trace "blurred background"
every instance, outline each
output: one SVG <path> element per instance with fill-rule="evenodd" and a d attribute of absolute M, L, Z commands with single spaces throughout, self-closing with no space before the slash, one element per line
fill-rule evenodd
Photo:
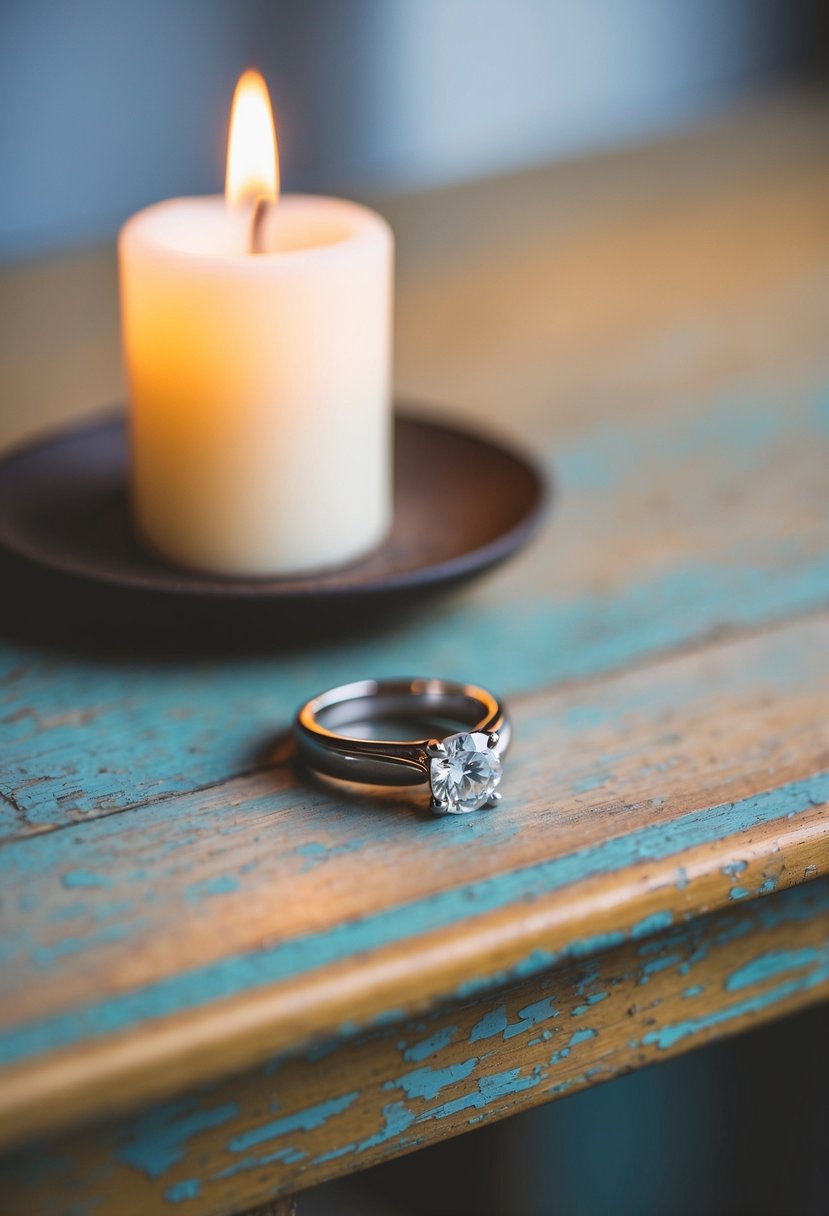
<path fill-rule="evenodd" d="M 222 190 L 228 108 L 235 80 L 246 65 L 258 66 L 270 83 L 276 112 L 285 189 L 376 195 L 418 190 L 569 157 L 674 130 L 755 94 L 815 80 L 825 60 L 821 0 L 174 0 L 34 0 L 2 0 L 0 21 L 0 162 L 4 166 L 0 226 L 0 258 L 24 258 L 111 237 L 128 214 L 160 198 Z"/>
<path fill-rule="evenodd" d="M 284 190 L 339 193 L 369 202 L 389 217 L 397 236 L 396 387 L 406 397 L 442 400 L 500 425 L 503 401 L 520 381 L 522 399 L 541 411 L 554 395 L 562 422 L 583 395 L 585 361 L 602 332 L 604 373 L 617 398 L 626 373 L 612 358 L 606 339 L 625 340 L 627 362 L 639 332 L 648 361 L 660 348 L 652 329 L 699 306 L 702 293 L 753 296 L 764 281 L 765 267 L 753 250 L 779 240 L 799 263 L 823 248 L 823 222 L 811 203 L 791 202 L 793 175 L 824 161 L 828 127 L 819 102 L 827 59 L 825 4 L 818 0 L 301 0 L 3 0 L 0 4 L 0 447 L 123 398 L 114 236 L 130 213 L 161 198 L 222 190 L 229 106 L 236 78 L 250 64 L 265 72 L 275 104 Z M 707 203 L 713 189 L 729 201 L 713 225 Z M 731 281 L 723 279 L 721 249 L 729 249 Z M 679 240 L 673 233 L 681 210 L 688 221 Z"/>
<path fill-rule="evenodd" d="M 701 308 L 692 267 L 705 250 L 711 330 L 719 301 L 752 291 L 752 254 L 791 212 L 771 209 L 748 234 L 741 230 L 739 209 L 715 231 L 691 216 L 686 262 L 673 266 L 670 216 L 713 177 L 740 198 L 778 184 L 790 150 L 789 114 L 807 114 L 796 126 L 800 169 L 828 147 L 825 115 L 808 101 L 824 87 L 827 62 L 826 5 L 819 0 L 141 0 L 2 0 L 0 7 L 0 310 L 0 438 L 4 443 L 48 421 L 100 406 L 120 392 L 113 237 L 126 216 L 157 199 L 222 189 L 228 109 L 236 76 L 251 63 L 263 70 L 274 96 L 284 188 L 346 194 L 376 202 L 395 222 L 400 260 L 398 383 L 496 415 L 521 364 L 522 399 L 565 414 L 590 395 L 607 397 L 611 409 L 669 375 L 668 363 L 690 357 L 700 327 L 682 330 L 682 346 L 660 346 L 656 324 L 666 304 L 695 319 Z M 301 1215 L 445 1213 L 460 1216 L 728 1213 L 826 1213 L 829 1209 L 826 1011 L 821 1010 L 590 1091 L 322 1191 L 302 1201 Z M 489 294 L 470 303 L 477 270 L 469 270 L 466 293 L 445 287 L 438 264 L 462 250 L 507 265 L 504 249 L 519 250 L 502 301 Z M 643 247 L 632 217 L 652 218 L 647 240 L 665 242 L 636 298 L 643 372 L 634 384 L 613 341 L 633 342 L 628 294 L 613 284 L 633 282 Z M 829 205 L 786 237 L 793 262 L 805 263 L 829 221 Z M 544 211 L 548 242 L 543 284 L 534 247 L 524 258 L 523 231 Z M 717 282 L 716 242 L 738 246 L 733 281 Z M 469 181 L 527 170 L 490 188 L 484 208 Z M 628 222 L 609 264 L 601 233 Z M 596 333 L 605 334 L 603 362 L 584 373 Z M 600 237 L 577 243 L 588 212 Z M 489 349 L 505 335 L 497 366 Z M 417 276 L 429 266 L 428 290 Z"/>

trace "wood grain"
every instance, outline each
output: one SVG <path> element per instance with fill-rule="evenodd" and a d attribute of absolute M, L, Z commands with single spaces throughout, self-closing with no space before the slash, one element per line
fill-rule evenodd
<path fill-rule="evenodd" d="M 8 837 L 41 832 L 160 798 L 209 786 L 268 765 L 268 745 L 308 694 L 363 676 L 432 671 L 453 679 L 478 679 L 510 697 L 567 680 L 586 679 L 710 637 L 719 631 L 755 628 L 829 603 L 829 488 L 824 469 L 829 427 L 829 370 L 819 378 L 675 403 L 658 418 L 629 416 L 558 448 L 538 423 L 536 445 L 546 454 L 560 487 L 555 513 L 531 552 L 488 582 L 391 628 L 380 625 L 371 637 L 242 658 L 208 657 L 198 661 L 135 655 L 76 655 L 18 645 L 0 649 L 0 695 L 5 745 L 0 765 L 0 821 Z"/>
<path fill-rule="evenodd" d="M 193 1216 L 231 1216 L 273 1195 L 368 1166 L 733 1033 L 829 996 L 829 888 L 824 880 L 735 907 L 605 951 L 487 995 L 343 1043 L 321 1042 L 300 1057 L 271 1059 L 253 1072 L 125 1119 L 33 1147 L 7 1161 L 0 1173 L 4 1197 L 16 1216 L 62 1216 L 69 1209 L 98 1216 L 144 1216 L 155 1211 Z"/>
<path fill-rule="evenodd" d="M 483 990 L 509 975 L 541 970 L 610 933 L 630 934 L 653 917 L 665 924 L 826 871 L 829 848 L 829 702 L 829 620 L 823 616 L 569 690 L 543 692 L 515 701 L 516 740 L 504 802 L 497 815 L 433 820 L 410 797 L 365 796 L 337 805 L 328 787 L 312 792 L 285 768 L 7 845 L 0 853 L 8 923 L 19 951 L 6 967 L 0 1050 L 7 1067 L 0 1109 L 7 1136 L 70 1119 L 79 1099 L 89 1114 L 194 1083 L 208 1066 L 216 1074 L 260 1061 L 279 1048 L 439 1000 L 474 983 Z"/>
<path fill-rule="evenodd" d="M 95 1213 L 172 1210 L 221 1215 L 495 1117 L 826 996 L 826 884 L 804 881 L 829 872 L 829 480 L 827 108 L 794 102 L 745 114 L 699 135 L 645 150 L 389 205 L 401 248 L 399 374 L 402 389 L 457 402 L 461 410 L 532 443 L 559 479 L 559 509 L 546 533 L 510 569 L 400 628 L 374 622 L 371 638 L 252 656 L 192 659 L 69 651 L 8 643 L 1 651 L 0 864 L 3 898 L 0 1130 L 9 1143 L 53 1136 L 9 1165 L 21 1212 L 62 1212 L 68 1193 Z M 510 699 L 518 730 L 498 813 L 433 821 L 410 800 L 302 785 L 277 749 L 292 710 L 309 694 L 350 677 L 433 673 L 490 684 Z M 15 271 L 0 281 L 0 301 L 14 299 L 28 337 L 2 347 L 3 435 L 103 400 L 115 357 L 107 256 Z M 136 1163 L 144 1129 L 169 1163 L 155 1175 Z M 401 1082 L 406 1071 L 450 1069 L 446 1091 L 427 1096 L 438 1079 Z M 537 1035 L 521 1011 L 552 999 L 556 1013 Z M 508 1018 L 480 1049 L 475 1027 Z M 260 1129 L 295 1118 L 298 1139 Z M 405 1056 L 437 1034 L 434 1056 Z M 34 302 L 50 292 L 51 311 L 36 322 Z M 83 395 L 58 391 L 73 376 Z"/>

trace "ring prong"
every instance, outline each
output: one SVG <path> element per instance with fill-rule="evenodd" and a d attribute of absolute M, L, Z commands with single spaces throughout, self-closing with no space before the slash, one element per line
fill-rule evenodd
<path fill-rule="evenodd" d="M 440 801 L 433 797 L 430 799 L 430 809 L 434 815 L 444 815 L 448 813 L 448 803 Z"/>
<path fill-rule="evenodd" d="M 446 749 L 442 741 L 436 739 L 432 739 L 428 741 L 425 749 L 428 756 L 434 758 L 446 756 Z"/>
<path fill-rule="evenodd" d="M 488 743 L 488 748 L 493 749 L 497 747 L 500 741 L 500 733 L 496 731 L 489 734 Z"/>
<path fill-rule="evenodd" d="M 498 791 L 493 791 L 490 795 L 485 805 L 490 808 L 494 808 L 500 804 L 502 800 L 502 794 Z"/>

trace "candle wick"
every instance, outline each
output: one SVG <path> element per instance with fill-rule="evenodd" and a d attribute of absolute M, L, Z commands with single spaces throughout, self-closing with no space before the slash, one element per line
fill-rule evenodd
<path fill-rule="evenodd" d="M 253 203 L 249 232 L 249 253 L 253 255 L 263 253 L 263 229 L 269 201 L 266 197 L 260 196 L 255 199 Z"/>

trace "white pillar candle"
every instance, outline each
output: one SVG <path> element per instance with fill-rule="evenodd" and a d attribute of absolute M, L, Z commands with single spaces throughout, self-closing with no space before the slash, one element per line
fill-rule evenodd
<path fill-rule="evenodd" d="M 385 220 L 358 204 L 330 198 L 286 196 L 268 206 L 261 228 L 259 253 L 249 253 L 251 208 L 232 208 L 223 197 L 172 200 L 146 209 L 125 223 L 119 242 L 123 342 L 129 391 L 133 515 L 140 538 L 161 556 L 185 566 L 231 576 L 261 576 L 293 573 L 346 563 L 377 547 L 388 531 L 391 515 L 390 353 L 393 238 Z"/>

